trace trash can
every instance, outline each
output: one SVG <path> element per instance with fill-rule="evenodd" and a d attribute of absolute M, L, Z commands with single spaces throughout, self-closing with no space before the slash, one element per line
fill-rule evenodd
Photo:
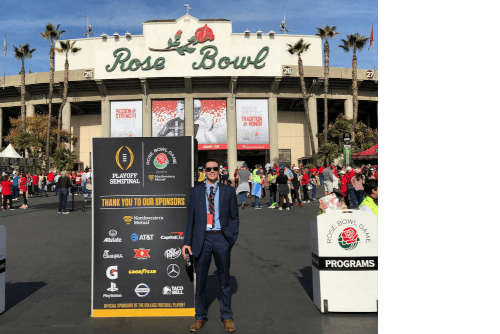
<path fill-rule="evenodd" d="M 335 210 L 315 217 L 311 222 L 312 258 L 313 302 L 322 313 L 335 312 L 378 312 L 378 231 L 377 216 L 372 213 L 356 210 Z"/>
<path fill-rule="evenodd" d="M 6 277 L 5 279 L 6 261 L 6 230 L 5 226 L 0 226 L 0 313 L 5 312 L 5 283 Z"/>

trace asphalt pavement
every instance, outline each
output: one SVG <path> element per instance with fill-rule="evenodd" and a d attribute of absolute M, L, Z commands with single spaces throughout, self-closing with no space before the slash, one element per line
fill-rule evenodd
<path fill-rule="evenodd" d="M 0 225 L 7 226 L 6 311 L 0 315 L 0 333 L 188 333 L 194 317 L 90 318 L 91 302 L 91 211 L 76 211 L 67 215 L 57 214 L 57 197 L 51 193 L 49 197 L 29 199 L 29 209 L 0 212 Z M 237 333 L 378 333 L 378 313 L 335 313 L 321 314 L 312 301 L 312 278 L 310 229 L 309 222 L 318 213 L 318 203 L 312 202 L 300 207 L 293 207 L 290 211 L 269 209 L 267 202 L 259 211 L 251 206 L 240 209 L 240 233 L 231 255 L 232 306 Z M 213 261 L 208 282 L 209 309 L 208 316 L 209 320 L 199 333 L 225 333 L 220 317 L 217 295 L 220 294 Z M 75 207 L 80 209 L 83 196 L 79 195 L 75 197 Z M 14 207 L 22 205 L 21 201 L 16 201 Z M 318 187 L 318 195 L 322 192 L 322 187 Z M 71 196 L 67 205 L 71 208 Z"/>

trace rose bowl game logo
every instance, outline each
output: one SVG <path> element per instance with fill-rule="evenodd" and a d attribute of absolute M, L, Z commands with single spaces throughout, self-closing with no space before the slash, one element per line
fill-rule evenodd
<path fill-rule="evenodd" d="M 357 246 L 360 240 L 358 236 L 357 232 L 354 228 L 350 227 L 349 227 L 345 229 L 344 229 L 341 234 L 339 234 L 338 242 L 340 246 L 344 249 L 349 251 L 355 249 Z"/>
<path fill-rule="evenodd" d="M 169 163 L 169 161 L 167 155 L 164 153 L 159 153 L 155 158 L 153 162 L 154 166 L 159 169 L 163 169 L 167 167 Z"/>

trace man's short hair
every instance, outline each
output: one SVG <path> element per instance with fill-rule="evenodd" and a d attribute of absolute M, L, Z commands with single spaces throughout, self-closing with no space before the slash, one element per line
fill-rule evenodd
<path fill-rule="evenodd" d="M 366 196 L 371 195 L 373 190 L 377 190 L 378 188 L 378 181 L 376 180 L 367 180 L 364 186 L 364 192 Z"/>
<path fill-rule="evenodd" d="M 204 165 L 205 169 L 207 167 L 207 163 L 210 162 L 216 162 L 217 164 L 217 168 L 219 165 L 219 163 L 217 159 L 213 157 L 209 157 L 206 161 Z"/>

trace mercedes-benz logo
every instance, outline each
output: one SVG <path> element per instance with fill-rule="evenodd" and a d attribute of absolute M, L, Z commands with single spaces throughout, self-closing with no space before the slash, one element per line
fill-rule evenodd
<path fill-rule="evenodd" d="M 169 277 L 174 278 L 176 278 L 180 273 L 180 269 L 178 265 L 174 264 L 170 264 L 167 269 L 167 273 Z"/>

